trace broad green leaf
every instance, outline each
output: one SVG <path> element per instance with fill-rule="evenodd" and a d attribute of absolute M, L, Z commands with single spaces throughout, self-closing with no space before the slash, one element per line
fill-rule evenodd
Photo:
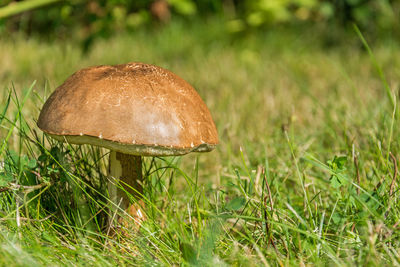
<path fill-rule="evenodd" d="M 242 197 L 238 197 L 233 199 L 225 206 L 226 208 L 227 209 L 233 211 L 239 210 L 239 209 L 243 208 L 246 202 L 246 200 Z"/>
<path fill-rule="evenodd" d="M 182 243 L 180 246 L 180 249 L 182 253 L 182 255 L 185 260 L 186 261 L 191 264 L 196 264 L 197 262 L 197 255 L 195 248 L 190 244 L 186 243 Z"/>
<path fill-rule="evenodd" d="M 38 162 L 34 159 L 32 159 L 28 161 L 26 165 L 27 167 L 32 169 L 36 167 L 37 163 Z"/>

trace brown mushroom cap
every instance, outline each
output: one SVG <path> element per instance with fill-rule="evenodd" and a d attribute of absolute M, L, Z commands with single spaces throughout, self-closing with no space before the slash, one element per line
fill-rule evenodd
<path fill-rule="evenodd" d="M 77 144 L 92 144 L 127 154 L 150 156 L 180 155 L 192 152 L 201 152 L 212 151 L 218 142 L 217 130 L 207 107 L 195 90 L 184 80 L 168 70 L 152 65 L 140 63 L 130 63 L 114 66 L 99 66 L 83 69 L 75 73 L 53 92 L 44 105 L 39 117 L 38 124 L 39 128 L 59 140 Z"/>

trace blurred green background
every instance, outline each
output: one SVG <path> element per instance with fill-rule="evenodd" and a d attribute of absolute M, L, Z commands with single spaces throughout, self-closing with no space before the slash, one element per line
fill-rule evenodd
<path fill-rule="evenodd" d="M 399 34 L 399 19 L 400 1 L 396 0 L 197 0 L 138 0 L 134 1 L 124 0 L 97 1 L 89 0 L 72 0 L 68 1 L 54 0 L 28 0 L 22 1 L 2 0 L 0 6 L 0 33 L 3 37 L 13 33 L 21 33 L 29 35 L 37 35 L 47 38 L 68 39 L 72 33 L 82 41 L 83 49 L 87 50 L 96 38 L 103 37 L 109 37 L 116 33 L 123 31 L 134 31 L 141 27 L 149 27 L 167 23 L 175 19 L 183 20 L 188 22 L 198 19 L 206 19 L 211 16 L 220 18 L 227 32 L 233 34 L 238 34 L 259 29 L 270 29 L 279 25 L 303 25 L 307 27 L 318 25 L 325 25 L 346 30 L 353 22 L 364 32 L 378 36 L 390 34 L 395 35 Z"/>

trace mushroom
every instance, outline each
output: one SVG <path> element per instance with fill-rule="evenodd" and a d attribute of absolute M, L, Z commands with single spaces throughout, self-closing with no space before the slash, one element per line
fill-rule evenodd
<path fill-rule="evenodd" d="M 87 144 L 103 147 L 111 150 L 109 158 L 109 175 L 119 181 L 122 188 L 117 188 L 110 181 L 108 185 L 110 200 L 136 218 L 143 219 L 143 214 L 137 205 L 131 204 L 125 191 L 134 196 L 138 202 L 143 196 L 142 156 L 171 156 L 182 155 L 192 152 L 207 152 L 213 150 L 218 142 L 217 131 L 209 110 L 193 87 L 177 75 L 167 70 L 157 66 L 141 63 L 129 63 L 112 66 L 94 66 L 77 71 L 52 93 L 43 106 L 37 124 L 40 129 L 57 140 L 75 144 Z"/>

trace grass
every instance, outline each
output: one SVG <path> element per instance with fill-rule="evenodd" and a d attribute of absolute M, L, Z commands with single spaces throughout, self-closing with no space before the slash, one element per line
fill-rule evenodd
<path fill-rule="evenodd" d="M 399 265 L 399 225 L 400 211 L 397 161 L 400 156 L 397 103 L 400 72 L 400 52 L 396 43 L 382 40 L 372 43 L 369 55 L 356 33 L 330 36 L 318 29 L 304 31 L 281 29 L 235 36 L 226 35 L 222 27 L 212 20 L 201 24 L 176 22 L 164 28 L 143 29 L 134 33 L 119 34 L 111 39 L 97 41 L 89 54 L 81 54 L 77 40 L 47 42 L 20 37 L 0 40 L 0 80 L 4 89 L 0 99 L 1 187 L 10 189 L 0 193 L 0 266 L 160 265 L 273 265 Z M 41 106 L 52 90 L 76 70 L 91 65 L 129 62 L 140 61 L 157 64 L 172 70 L 194 85 L 210 109 L 219 131 L 220 145 L 212 153 L 187 155 L 179 158 L 145 158 L 145 199 L 148 219 L 139 232 L 126 230 L 112 239 L 103 234 L 108 203 L 106 190 L 108 151 L 97 148 L 61 144 L 43 135 L 35 125 Z"/>

